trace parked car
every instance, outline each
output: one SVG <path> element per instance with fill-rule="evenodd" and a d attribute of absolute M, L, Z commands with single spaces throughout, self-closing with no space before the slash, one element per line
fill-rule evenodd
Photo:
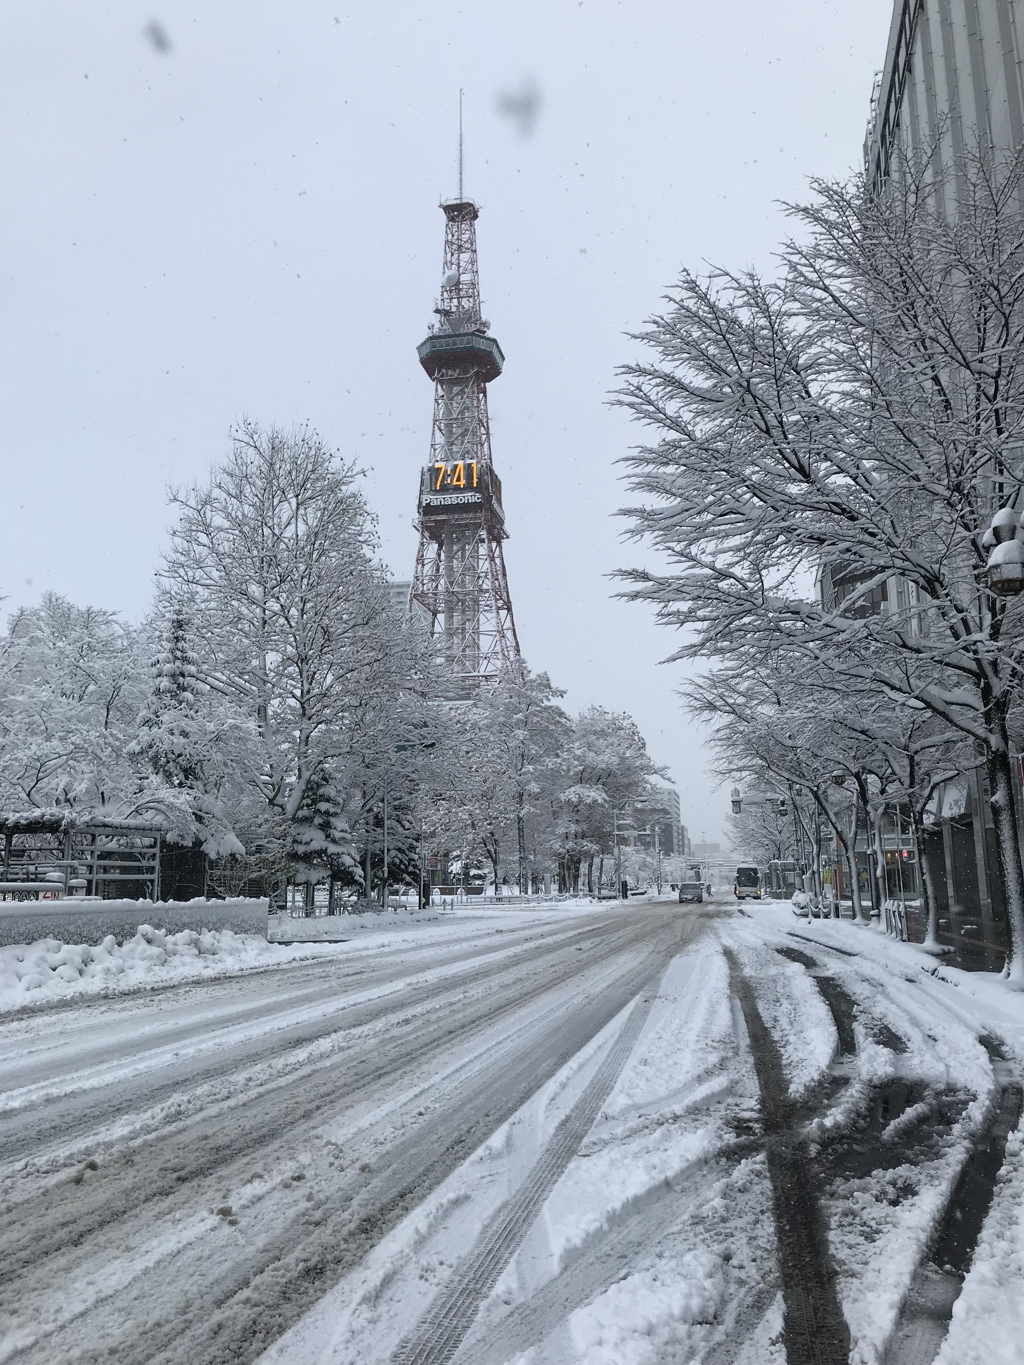
<path fill-rule="evenodd" d="M 811 895 L 801 890 L 793 892 L 791 899 L 791 908 L 794 915 L 804 918 L 813 917 L 820 917 L 820 910 L 814 911 Z"/>
<path fill-rule="evenodd" d="M 704 884 L 699 881 L 684 881 L 679 885 L 678 894 L 678 902 L 703 902 L 704 896 Z"/>

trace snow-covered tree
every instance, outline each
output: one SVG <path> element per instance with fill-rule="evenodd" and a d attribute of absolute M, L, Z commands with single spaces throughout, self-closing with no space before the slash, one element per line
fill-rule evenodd
<path fill-rule="evenodd" d="M 106 808 L 122 815 L 133 787 L 133 774 L 125 753 L 138 711 L 142 681 L 136 637 L 112 612 L 75 605 L 62 596 L 46 592 L 37 607 L 20 609 L 11 616 L 0 652 L 0 800 L 14 808 L 70 804 L 82 809 Z"/>
<path fill-rule="evenodd" d="M 899 166 L 882 196 L 865 183 L 817 183 L 814 202 L 792 210 L 801 234 L 785 248 L 777 278 L 718 272 L 704 279 L 687 272 L 643 338 L 655 359 L 627 369 L 621 400 L 656 438 L 628 458 L 633 486 L 648 502 L 629 511 L 634 531 L 665 553 L 666 570 L 631 573 L 632 595 L 656 605 L 662 620 L 685 633 L 676 657 L 724 658 L 756 669 L 770 655 L 809 658 L 852 687 L 920 706 L 979 746 L 986 765 L 1011 932 L 1008 972 L 1013 984 L 1024 988 L 1024 887 L 1007 729 L 1024 662 L 1024 613 L 1019 602 L 994 596 L 987 588 L 983 536 L 993 513 L 1017 500 L 1024 472 L 1024 231 L 1021 163 L 965 154 L 956 167 L 955 215 L 947 217 L 935 192 L 934 167 Z M 805 585 L 816 572 L 824 589 L 811 601 Z"/>
<path fill-rule="evenodd" d="M 533 674 L 525 663 L 505 674 L 494 686 L 481 690 L 470 706 L 454 706 L 449 713 L 449 734 L 453 760 L 437 772 L 446 787 L 432 802 L 434 824 L 445 831 L 447 843 L 468 858 L 489 861 L 496 886 L 503 872 L 526 892 L 535 876 L 549 868 L 550 815 L 561 794 L 561 755 L 572 724 L 558 703 L 562 695 L 545 674 Z"/>
<path fill-rule="evenodd" d="M 200 659 L 190 644 L 188 618 L 180 608 L 172 607 L 167 618 L 163 647 L 150 663 L 151 687 L 138 720 L 137 734 L 125 752 L 141 764 L 145 773 L 135 803 L 165 816 L 170 843 L 198 847 L 209 857 L 241 855 L 245 849 L 232 828 L 234 809 L 255 735 L 255 726 L 228 701 L 213 697 L 202 677 Z"/>
<path fill-rule="evenodd" d="M 565 890 L 578 889 L 583 865 L 587 869 L 587 890 L 593 892 L 594 859 L 614 851 L 616 828 L 626 827 L 634 809 L 647 799 L 650 779 L 665 773 L 651 758 L 635 722 L 627 715 L 595 706 L 586 708 L 573 720 L 560 757 L 561 788 L 557 795 L 553 846 L 557 854 L 560 883 Z"/>
<path fill-rule="evenodd" d="M 186 615 L 175 608 L 170 614 L 164 647 L 151 663 L 152 687 L 139 719 L 139 732 L 131 752 L 145 761 L 157 777 L 170 788 L 189 790 L 203 784 L 208 757 L 203 726 L 200 721 L 200 703 L 209 690 L 201 677 L 198 657 L 189 644 Z"/>
<path fill-rule="evenodd" d="M 323 765 L 314 774 L 308 783 L 291 831 L 291 850 L 297 864 L 296 881 L 305 887 L 307 912 L 312 910 L 315 886 L 324 880 L 339 881 L 358 867 L 353 850 L 352 831 L 345 813 L 349 793 L 327 765 Z"/>
<path fill-rule="evenodd" d="M 348 790 L 360 782 L 354 721 L 380 693 L 392 693 L 415 663 L 402 620 L 391 607 L 386 576 L 373 557 L 374 527 L 353 466 L 342 463 L 312 430 L 265 430 L 247 420 L 233 434 L 231 452 L 206 483 L 172 491 L 171 500 L 178 513 L 163 571 L 165 587 L 188 614 L 209 687 L 254 720 L 260 756 L 252 777 L 281 838 L 293 827 L 307 867 L 311 835 L 310 811 L 319 805 L 327 784 L 347 795 L 330 819 L 347 858 L 357 855 L 345 809 Z"/>

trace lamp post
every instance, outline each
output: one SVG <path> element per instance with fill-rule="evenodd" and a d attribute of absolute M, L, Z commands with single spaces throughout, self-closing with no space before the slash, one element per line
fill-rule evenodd
<path fill-rule="evenodd" d="M 986 565 L 987 580 L 990 591 L 999 596 L 1015 596 L 1024 591 L 1024 544 L 1019 535 L 1021 523 L 1016 512 L 1007 505 L 996 512 L 982 540 L 982 546 L 989 549 Z"/>

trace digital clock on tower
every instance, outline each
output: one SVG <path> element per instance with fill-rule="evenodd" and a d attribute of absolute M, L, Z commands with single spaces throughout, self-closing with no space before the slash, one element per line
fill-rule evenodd
<path fill-rule="evenodd" d="M 429 467 L 431 474 L 431 491 L 435 493 L 445 492 L 449 493 L 470 492 L 479 488 L 478 461 L 459 461 L 450 463 L 436 462 Z"/>

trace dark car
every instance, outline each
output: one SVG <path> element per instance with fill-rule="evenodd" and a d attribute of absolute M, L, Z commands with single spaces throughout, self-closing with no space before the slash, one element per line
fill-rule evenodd
<path fill-rule="evenodd" d="M 704 898 L 704 883 L 697 881 L 686 881 L 679 884 L 678 897 L 679 902 L 702 902 Z"/>

